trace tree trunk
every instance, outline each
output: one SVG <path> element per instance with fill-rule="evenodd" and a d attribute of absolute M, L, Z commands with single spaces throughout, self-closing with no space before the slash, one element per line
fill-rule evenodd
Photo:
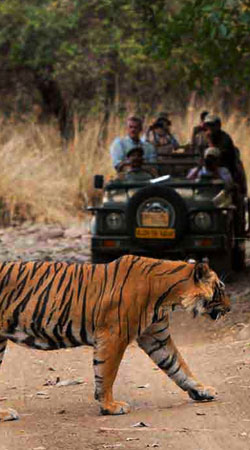
<path fill-rule="evenodd" d="M 61 91 L 56 81 L 52 80 L 44 79 L 42 77 L 36 76 L 35 80 L 37 88 L 42 96 L 43 102 L 43 115 L 47 120 L 47 117 L 52 115 L 56 117 L 58 121 L 59 128 L 62 139 L 67 142 L 74 138 L 74 130 L 72 113 L 69 106 L 66 102 L 62 95 Z"/>

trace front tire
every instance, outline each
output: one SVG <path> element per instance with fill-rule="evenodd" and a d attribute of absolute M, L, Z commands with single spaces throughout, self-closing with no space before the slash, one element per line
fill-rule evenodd
<path fill-rule="evenodd" d="M 244 270 L 246 267 L 246 251 L 244 243 L 243 244 L 237 243 L 234 248 L 233 251 L 233 257 L 232 266 L 234 270 L 238 272 Z"/>
<path fill-rule="evenodd" d="M 109 263 L 118 258 L 113 255 L 111 255 L 107 253 L 102 253 L 92 252 L 91 257 L 91 263 L 94 264 L 104 264 Z"/>
<path fill-rule="evenodd" d="M 221 254 L 217 254 L 209 258 L 209 265 L 218 275 L 220 277 L 224 279 L 230 277 L 231 277 L 233 270 L 233 252 L 231 248 L 229 250 Z"/>

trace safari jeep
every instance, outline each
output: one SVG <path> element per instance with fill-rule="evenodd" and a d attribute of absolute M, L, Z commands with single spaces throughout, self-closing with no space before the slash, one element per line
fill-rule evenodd
<path fill-rule="evenodd" d="M 113 260 L 124 254 L 133 254 L 165 259 L 188 259 L 193 258 L 199 260 L 208 258 L 211 266 L 219 272 L 227 273 L 234 269 L 243 269 L 245 262 L 245 237 L 236 235 L 237 211 L 230 194 L 226 193 L 224 184 L 221 180 L 205 179 L 191 181 L 186 179 L 186 174 L 189 168 L 196 166 L 195 157 L 176 155 L 169 157 L 167 164 L 169 174 L 146 181 L 131 182 L 119 180 L 113 180 L 104 185 L 102 175 L 95 175 L 94 180 L 94 186 L 96 190 L 102 193 L 98 203 L 87 208 L 93 215 L 91 226 L 91 247 L 92 263 L 105 263 Z"/>

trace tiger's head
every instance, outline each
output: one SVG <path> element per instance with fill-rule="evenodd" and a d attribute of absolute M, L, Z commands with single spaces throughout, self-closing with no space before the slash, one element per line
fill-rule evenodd
<path fill-rule="evenodd" d="M 225 291 L 225 285 L 218 277 L 216 273 L 209 267 L 207 263 L 193 263 L 193 270 L 191 279 L 188 283 L 189 287 L 181 296 L 181 306 L 186 309 L 192 311 L 194 318 L 198 315 L 208 315 L 211 319 L 216 320 L 220 318 L 223 315 L 230 311 L 230 300 Z"/>

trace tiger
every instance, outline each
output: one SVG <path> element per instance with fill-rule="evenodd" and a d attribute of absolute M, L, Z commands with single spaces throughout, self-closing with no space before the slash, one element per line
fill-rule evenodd
<path fill-rule="evenodd" d="M 180 354 L 171 337 L 169 329 L 169 312 L 179 306 L 195 315 L 207 315 L 216 320 L 230 310 L 230 301 L 225 291 L 225 286 L 207 263 L 159 260 L 141 256 L 125 255 L 112 262 L 105 264 L 54 262 L 5 262 L 0 264 L 0 365 L 1 365 L 8 339 L 15 343 L 41 350 L 54 350 L 84 345 L 93 346 L 93 363 L 95 383 L 95 398 L 99 403 L 101 414 L 118 415 L 129 413 L 130 408 L 128 403 L 114 400 L 112 390 L 121 360 L 128 345 L 133 341 L 137 341 L 138 345 L 156 364 L 165 373 L 195 401 L 212 400 L 217 396 L 213 388 L 202 384 L 192 373 Z M 0 421 L 10 414 L 8 409 L 1 409 Z"/>

